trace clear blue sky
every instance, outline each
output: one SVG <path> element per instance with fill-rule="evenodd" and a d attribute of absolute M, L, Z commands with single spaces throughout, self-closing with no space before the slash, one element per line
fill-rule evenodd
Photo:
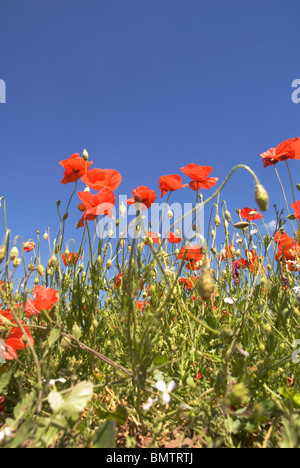
<path fill-rule="evenodd" d="M 124 178 L 116 194 L 129 194 L 137 185 L 146 185 L 155 190 L 159 199 L 158 180 L 161 175 L 179 173 L 181 167 L 189 163 L 214 166 L 213 175 L 223 180 L 234 165 L 241 163 L 249 165 L 258 175 L 270 194 L 270 210 L 265 216 L 266 223 L 274 219 L 273 203 L 284 209 L 284 204 L 273 167 L 263 168 L 260 153 L 288 138 L 300 136 L 300 106 L 291 102 L 292 81 L 300 77 L 299 51 L 300 47 L 300 0 L 13 0 L 2 0 L 0 10 L 0 78 L 6 81 L 8 102 L 0 105 L 0 194 L 7 198 L 8 223 L 13 235 L 21 234 L 25 238 L 35 238 L 35 230 L 49 226 L 54 235 L 57 231 L 56 200 L 60 199 L 65 207 L 74 184 L 62 185 L 63 168 L 58 165 L 59 161 L 87 148 L 94 167 L 117 169 Z M 255 207 L 252 179 L 239 170 L 221 196 L 233 214 L 238 207 Z M 172 196 L 171 201 L 194 201 L 194 192 L 187 189 Z M 80 214 L 76 209 L 77 197 L 70 210 L 69 237 L 73 236 L 73 227 Z M 288 198 L 292 202 L 285 165 L 277 165 L 286 184 Z M 290 162 L 295 183 L 300 182 L 299 162 Z M 1 211 L 0 236 L 4 231 Z"/>

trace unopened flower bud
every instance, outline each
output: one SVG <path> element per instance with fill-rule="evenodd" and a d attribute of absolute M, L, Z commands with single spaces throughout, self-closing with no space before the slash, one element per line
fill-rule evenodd
<path fill-rule="evenodd" d="M 17 257 L 13 259 L 13 265 L 14 267 L 18 267 L 21 263 L 21 258 L 17 258 Z"/>
<path fill-rule="evenodd" d="M 55 255 L 52 255 L 48 262 L 48 264 L 51 268 L 52 265 L 53 267 L 56 266 L 57 262 L 57 257 L 56 259 Z"/>
<path fill-rule="evenodd" d="M 13 247 L 10 252 L 10 258 L 13 259 L 17 257 L 18 257 L 19 253 L 18 249 L 15 247 Z"/>
<path fill-rule="evenodd" d="M 39 264 L 37 267 L 37 271 L 40 276 L 44 276 L 45 270 L 45 269 L 42 264 Z"/>
<path fill-rule="evenodd" d="M 101 268 L 103 264 L 103 260 L 101 255 L 98 256 L 96 261 L 99 268 Z"/>
<path fill-rule="evenodd" d="M 124 202 L 122 200 L 121 205 L 119 209 L 120 216 L 123 218 L 125 215 L 127 210 L 125 204 L 124 206 Z"/>
<path fill-rule="evenodd" d="M 4 260 L 6 251 L 5 248 L 5 246 L 0 246 L 0 263 Z"/>
<path fill-rule="evenodd" d="M 220 225 L 221 221 L 219 215 L 216 215 L 214 221 L 216 227 L 218 227 Z"/>
<path fill-rule="evenodd" d="M 299 192 L 300 190 L 300 183 L 296 184 L 296 187 Z"/>
<path fill-rule="evenodd" d="M 88 150 L 84 149 L 82 155 L 83 159 L 86 161 L 87 161 L 89 156 L 87 151 Z"/>
<path fill-rule="evenodd" d="M 109 258 L 106 264 L 106 268 L 109 269 L 112 265 L 112 260 L 110 259 Z"/>
<path fill-rule="evenodd" d="M 211 270 L 210 269 L 206 269 L 201 272 L 201 273 L 196 283 L 196 287 L 199 294 L 202 299 L 205 300 L 209 299 L 213 293 L 215 288 L 213 280 L 213 275 Z"/>
<path fill-rule="evenodd" d="M 43 238 L 45 241 L 48 240 L 48 234 L 46 231 L 43 236 Z"/>
<path fill-rule="evenodd" d="M 229 211 L 227 209 L 224 214 L 227 221 L 229 222 L 231 219 L 231 215 Z"/>
<path fill-rule="evenodd" d="M 170 220 L 173 218 L 173 213 L 170 209 L 168 212 L 168 216 Z"/>
<path fill-rule="evenodd" d="M 259 207 L 261 211 L 266 211 L 268 210 L 269 198 L 267 192 L 264 187 L 260 184 L 257 184 L 255 187 L 255 198 L 256 202 Z"/>

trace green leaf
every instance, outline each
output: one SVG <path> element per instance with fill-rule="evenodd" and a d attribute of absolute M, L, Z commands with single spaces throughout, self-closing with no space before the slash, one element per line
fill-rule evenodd
<path fill-rule="evenodd" d="M 86 406 L 88 402 L 93 396 L 93 383 L 86 381 L 84 381 L 79 383 L 73 388 L 68 396 L 65 401 L 63 409 L 71 415 L 75 415 L 81 412 Z"/>
<path fill-rule="evenodd" d="M 48 344 L 50 348 L 59 338 L 60 336 L 60 329 L 58 328 L 53 328 L 50 333 L 49 337 L 48 338 Z"/>
<path fill-rule="evenodd" d="M 115 448 L 116 444 L 116 423 L 113 421 L 109 420 L 99 426 L 98 430 L 96 431 L 93 448 Z"/>
<path fill-rule="evenodd" d="M 51 391 L 48 397 L 48 401 L 53 412 L 57 413 L 58 412 L 62 409 L 65 402 L 63 398 L 59 392 L 52 390 L 54 391 Z"/>
<path fill-rule="evenodd" d="M 9 383 L 12 374 L 12 370 L 9 370 L 1 374 L 0 387 L 0 395 Z"/>
<path fill-rule="evenodd" d="M 117 411 L 111 412 L 99 409 L 96 410 L 97 414 L 97 416 L 101 419 L 113 420 L 116 421 L 121 424 L 125 424 L 128 415 L 127 411 L 123 406 L 119 405 L 118 406 L 116 410 Z"/>

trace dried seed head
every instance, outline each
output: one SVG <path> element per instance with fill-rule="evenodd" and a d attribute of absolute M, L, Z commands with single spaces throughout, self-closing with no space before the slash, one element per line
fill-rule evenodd
<path fill-rule="evenodd" d="M 255 198 L 256 202 L 259 207 L 261 211 L 266 211 L 268 210 L 269 198 L 267 192 L 264 187 L 260 184 L 257 184 L 255 187 Z"/>

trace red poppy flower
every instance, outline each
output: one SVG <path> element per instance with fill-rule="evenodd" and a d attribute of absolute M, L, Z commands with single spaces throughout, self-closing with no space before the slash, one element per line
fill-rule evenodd
<path fill-rule="evenodd" d="M 201 269 L 202 267 L 202 261 L 200 260 L 194 261 L 196 260 L 189 260 L 185 266 L 186 269 L 190 271 L 197 271 Z"/>
<path fill-rule="evenodd" d="M 172 232 L 171 231 L 168 235 L 168 241 L 171 243 L 180 243 L 182 241 L 182 237 L 178 237 Z"/>
<path fill-rule="evenodd" d="M 28 242 L 23 243 L 23 248 L 25 252 L 29 252 L 32 251 L 35 247 L 35 243 L 30 241 Z"/>
<path fill-rule="evenodd" d="M 145 245 L 149 245 L 148 238 L 152 239 L 153 243 L 158 244 L 160 244 L 160 240 L 158 236 L 153 232 L 149 231 L 147 235 L 147 238 L 145 240 Z"/>
<path fill-rule="evenodd" d="M 113 207 L 115 204 L 116 197 L 115 196 L 110 188 L 104 187 L 97 194 L 93 195 L 87 191 L 79 192 L 78 195 L 85 207 L 85 210 L 81 219 L 78 224 L 78 228 L 84 226 L 84 222 L 87 220 L 92 220 L 96 219 L 98 215 L 106 215 L 112 218 L 113 216 Z"/>
<path fill-rule="evenodd" d="M 300 200 L 297 201 L 290 206 L 293 208 L 295 212 L 294 214 L 297 219 L 300 219 Z"/>
<path fill-rule="evenodd" d="M 297 136 L 296 138 L 286 140 L 281 143 L 275 148 L 271 148 L 265 152 L 260 155 L 263 159 L 263 163 L 264 167 L 277 164 L 280 161 L 291 159 L 300 159 L 300 140 Z"/>
<path fill-rule="evenodd" d="M 89 187 L 95 190 L 100 191 L 102 188 L 107 187 L 114 191 L 120 185 L 122 178 L 121 174 L 118 171 L 110 169 L 100 169 L 97 168 L 89 170 L 86 174 L 84 174 L 81 180 Z"/>
<path fill-rule="evenodd" d="M 182 247 L 179 253 L 178 258 L 179 260 L 183 259 L 184 260 L 191 260 L 195 262 L 202 260 L 202 251 L 201 247 L 197 244 L 186 247 Z"/>
<path fill-rule="evenodd" d="M 59 164 L 65 169 L 64 176 L 61 183 L 66 184 L 71 182 L 75 182 L 81 178 L 89 168 L 93 162 L 86 161 L 77 153 L 71 155 L 68 159 L 60 161 Z"/>
<path fill-rule="evenodd" d="M 58 300 L 58 293 L 55 289 L 44 287 L 46 286 L 38 285 L 34 287 L 33 294 L 35 300 L 27 300 L 25 307 L 25 311 L 28 316 L 35 314 L 40 314 L 42 310 L 49 311 L 52 307 Z"/>
<path fill-rule="evenodd" d="M 145 186 L 138 186 L 132 193 L 132 198 L 127 200 L 127 203 L 131 205 L 136 204 L 138 209 L 142 208 L 144 211 L 145 207 L 148 208 L 153 204 L 156 199 L 156 195 L 154 191 Z"/>
<path fill-rule="evenodd" d="M 122 285 L 122 281 L 123 273 L 121 272 L 119 273 L 118 273 L 114 279 L 115 287 L 116 285 L 119 289 Z"/>
<path fill-rule="evenodd" d="M 224 249 L 222 249 L 220 254 L 219 256 L 219 260 L 223 260 L 227 258 L 231 258 L 233 257 L 232 252 L 232 248 L 234 248 L 234 246 L 230 244 L 230 245 L 224 247 Z"/>
<path fill-rule="evenodd" d="M 259 212 L 258 213 L 256 208 L 254 209 L 253 209 L 246 207 L 247 208 L 243 208 L 240 212 L 241 217 L 249 221 L 253 220 L 257 220 L 263 218 L 263 214 L 262 216 Z"/>
<path fill-rule="evenodd" d="M 18 356 L 17 353 L 18 350 L 22 350 L 25 346 L 25 342 L 28 347 L 30 342 L 32 345 L 34 342 L 32 337 L 29 331 L 28 326 L 27 328 L 22 320 L 21 322 L 22 326 L 27 338 L 27 344 L 23 333 L 23 332 L 18 326 L 14 326 L 9 330 L 9 334 L 4 341 L 5 346 L 4 355 L 4 359 L 9 360 L 17 359 Z M 1 317 L 2 317 L 8 320 L 13 324 L 16 325 L 16 323 L 12 315 L 9 310 L 5 311 L 0 311 L 0 326 L 3 321 L 1 321 Z"/>
<path fill-rule="evenodd" d="M 185 188 L 189 184 L 182 184 L 182 178 L 178 175 L 169 175 L 165 176 L 161 176 L 159 180 L 159 187 L 161 191 L 161 197 L 163 197 L 168 191 L 172 191 L 173 192 L 181 188 Z"/>
<path fill-rule="evenodd" d="M 149 307 L 150 305 L 150 301 L 146 300 L 147 301 L 143 301 L 139 300 L 140 301 L 137 301 L 136 305 L 138 310 L 142 312 L 144 312 L 145 307 Z"/>
<path fill-rule="evenodd" d="M 275 259 L 278 260 L 282 259 L 294 261 L 296 254 L 293 255 L 293 249 L 297 249 L 298 244 L 296 244 L 293 238 L 289 236 L 288 236 L 286 232 L 282 233 L 283 232 L 278 231 L 275 235 L 274 239 L 277 244 L 278 249 L 275 256 Z"/>
<path fill-rule="evenodd" d="M 184 278 L 180 278 L 179 281 L 179 283 L 183 285 L 187 290 L 189 290 L 193 289 L 194 285 L 194 284 L 190 279 Z"/>
<path fill-rule="evenodd" d="M 209 166 L 200 166 L 192 163 L 180 169 L 186 175 L 192 179 L 192 182 L 189 183 L 190 188 L 195 191 L 202 189 L 208 189 L 212 187 L 217 183 L 219 179 L 215 177 L 207 177 L 212 172 L 213 168 Z"/>
<path fill-rule="evenodd" d="M 76 253 L 70 252 L 66 255 L 67 254 L 62 254 L 62 257 L 64 265 L 66 266 L 71 263 L 74 264 L 76 263 L 79 258 L 82 258 Z"/>
<path fill-rule="evenodd" d="M 235 267 L 239 269 L 242 268 L 247 268 L 253 273 L 257 273 L 257 272 L 260 267 L 259 274 L 261 274 L 262 270 L 265 270 L 265 266 L 261 265 L 261 257 L 257 255 L 256 251 L 251 250 L 247 250 L 246 253 L 247 259 L 242 258 L 236 261 L 235 263 Z"/>

